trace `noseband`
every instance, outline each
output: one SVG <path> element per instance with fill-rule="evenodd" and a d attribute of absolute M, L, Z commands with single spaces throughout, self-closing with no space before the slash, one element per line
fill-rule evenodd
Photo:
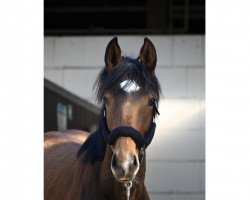
<path fill-rule="evenodd" d="M 112 131 L 110 132 L 107 127 L 106 119 L 105 115 L 103 118 L 102 116 L 101 123 L 103 136 L 107 144 L 112 145 L 113 145 L 118 138 L 122 136 L 127 137 L 129 137 L 134 140 L 134 141 L 139 149 L 144 148 L 142 149 L 146 149 L 148 147 L 152 140 L 155 132 L 156 125 L 153 121 L 151 124 L 149 129 L 145 135 L 146 136 L 142 136 L 137 130 L 130 126 L 121 126 L 116 128 Z"/>

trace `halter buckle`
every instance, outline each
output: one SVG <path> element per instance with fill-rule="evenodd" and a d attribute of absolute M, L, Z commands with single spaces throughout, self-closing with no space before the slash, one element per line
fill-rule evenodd
<path fill-rule="evenodd" d="M 142 162 L 144 158 L 145 152 L 145 144 L 144 146 L 140 148 L 139 153 L 139 161 Z"/>

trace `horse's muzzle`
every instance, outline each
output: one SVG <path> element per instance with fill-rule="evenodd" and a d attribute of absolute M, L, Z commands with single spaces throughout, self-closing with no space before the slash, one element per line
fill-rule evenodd
<path fill-rule="evenodd" d="M 128 181 L 132 181 L 135 177 L 139 169 L 139 160 L 137 155 L 130 155 L 126 157 L 127 158 L 123 160 L 119 159 L 118 155 L 115 154 L 117 153 L 113 153 L 112 159 L 111 162 L 111 169 L 114 176 L 116 180 L 123 182 Z"/>

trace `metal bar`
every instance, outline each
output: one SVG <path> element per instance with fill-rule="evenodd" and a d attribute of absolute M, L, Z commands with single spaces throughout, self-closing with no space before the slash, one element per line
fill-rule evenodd
<path fill-rule="evenodd" d="M 189 15 L 189 0 L 185 0 L 184 11 L 184 31 L 187 32 L 189 28 L 189 18 L 190 20 Z"/>
<path fill-rule="evenodd" d="M 47 12 L 61 13 L 65 13 L 72 12 L 70 13 L 79 12 L 144 12 L 146 11 L 146 7 L 144 6 L 124 6 L 126 7 L 118 6 L 114 6 L 110 7 L 106 6 L 107 7 L 45 7 L 44 11 Z"/>
<path fill-rule="evenodd" d="M 169 31 L 172 32 L 173 32 L 174 29 L 173 24 L 173 18 L 174 20 L 173 14 L 174 16 L 173 9 L 174 6 L 173 5 L 173 0 L 170 0 L 169 7 Z"/>
<path fill-rule="evenodd" d="M 193 12 L 197 12 L 199 11 L 202 12 L 200 11 L 204 12 L 205 8 L 204 6 L 199 6 L 189 5 L 189 9 L 193 11 Z M 172 9 L 174 9 L 174 11 L 182 11 L 183 10 L 183 6 L 176 6 Z"/>
<path fill-rule="evenodd" d="M 166 29 L 48 29 L 46 30 L 45 28 L 44 34 L 47 35 L 60 35 L 64 34 L 69 35 L 94 35 L 92 34 L 100 35 L 107 34 L 114 35 L 114 33 L 119 34 L 124 34 L 128 35 L 133 34 L 169 34 L 174 33 Z"/>

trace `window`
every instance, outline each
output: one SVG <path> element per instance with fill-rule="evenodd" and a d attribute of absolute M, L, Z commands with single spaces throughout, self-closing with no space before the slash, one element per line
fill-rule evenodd
<path fill-rule="evenodd" d="M 205 0 L 133 0 L 63 0 L 45 0 L 44 27 L 45 31 L 45 35 L 71 35 L 116 34 L 205 34 Z"/>

